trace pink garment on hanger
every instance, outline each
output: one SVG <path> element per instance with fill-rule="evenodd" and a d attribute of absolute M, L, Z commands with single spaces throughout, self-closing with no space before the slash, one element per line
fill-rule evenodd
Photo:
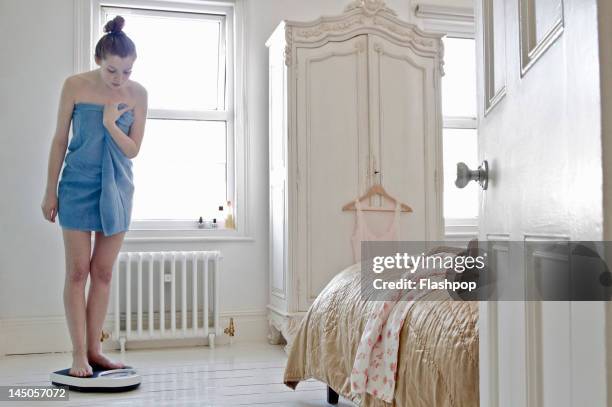
<path fill-rule="evenodd" d="M 369 229 L 365 221 L 363 212 L 359 200 L 355 200 L 356 220 L 354 232 L 351 238 L 354 264 L 361 261 L 361 241 L 395 241 L 399 240 L 399 234 L 400 202 L 396 200 L 396 206 L 392 223 L 386 231 L 379 235 L 372 233 Z"/>

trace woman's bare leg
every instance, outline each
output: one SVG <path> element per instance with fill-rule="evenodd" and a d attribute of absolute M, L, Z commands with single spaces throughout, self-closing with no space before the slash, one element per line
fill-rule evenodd
<path fill-rule="evenodd" d="M 105 318 L 107 313 L 112 277 L 112 267 L 116 259 L 124 239 L 125 232 L 118 233 L 110 236 L 104 236 L 102 232 L 96 232 L 95 243 L 90 265 L 90 270 L 91 278 L 87 303 L 87 356 L 90 363 L 94 363 L 109 369 L 121 368 L 125 366 L 122 363 L 113 361 L 102 354 L 100 339 Z"/>
<path fill-rule="evenodd" d="M 85 287 L 90 270 L 91 238 L 91 232 L 67 229 L 63 229 L 65 252 L 66 274 L 63 297 L 66 316 L 73 347 L 73 362 L 69 374 L 75 376 L 87 376 L 92 374 L 92 368 L 88 363 L 85 340 L 86 328 L 86 312 Z"/>

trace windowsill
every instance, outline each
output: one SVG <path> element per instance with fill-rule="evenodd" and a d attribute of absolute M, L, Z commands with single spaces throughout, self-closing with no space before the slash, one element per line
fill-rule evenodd
<path fill-rule="evenodd" d="M 251 236 L 242 235 L 239 231 L 229 229 L 140 229 L 132 229 L 127 232 L 124 241 L 127 243 L 145 243 L 168 242 L 210 242 L 214 241 L 227 242 L 253 242 L 255 239 Z"/>
<path fill-rule="evenodd" d="M 445 239 L 450 240 L 470 240 L 473 238 L 478 238 L 478 218 L 445 218 Z"/>

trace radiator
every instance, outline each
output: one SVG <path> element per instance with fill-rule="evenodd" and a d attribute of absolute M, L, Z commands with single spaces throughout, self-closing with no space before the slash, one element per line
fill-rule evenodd
<path fill-rule="evenodd" d="M 114 265 L 113 275 L 114 321 L 114 334 L 124 353 L 127 340 L 145 340 L 207 337 L 209 347 L 214 347 L 215 335 L 220 334 L 219 311 L 219 281 L 222 257 L 219 251 L 168 251 L 166 252 L 120 252 Z"/>

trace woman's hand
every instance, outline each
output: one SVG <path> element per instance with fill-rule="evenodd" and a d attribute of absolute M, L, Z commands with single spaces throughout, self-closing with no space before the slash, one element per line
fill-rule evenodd
<path fill-rule="evenodd" d="M 107 103 L 104 107 L 103 119 L 103 123 L 105 127 L 109 127 L 115 124 L 115 123 L 121 115 L 127 111 L 133 109 L 128 105 L 121 109 L 117 109 L 120 103 Z"/>
<path fill-rule="evenodd" d="M 57 193 L 53 192 L 46 192 L 41 205 L 42 212 L 45 219 L 55 224 L 55 218 L 57 214 L 58 206 L 58 202 Z"/>

